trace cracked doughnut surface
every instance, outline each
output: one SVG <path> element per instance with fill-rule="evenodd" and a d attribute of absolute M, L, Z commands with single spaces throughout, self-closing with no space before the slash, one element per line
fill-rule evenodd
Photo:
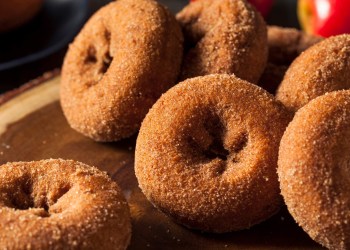
<path fill-rule="evenodd" d="M 150 110 L 142 124 L 137 141 L 135 156 L 135 171 L 140 186 L 145 195 L 155 206 L 178 222 L 191 228 L 212 232 L 225 232 L 247 228 L 266 219 L 278 211 L 281 204 L 279 185 L 276 172 L 279 141 L 291 117 L 282 105 L 274 101 L 274 97 L 259 87 L 230 75 L 209 75 L 186 80 L 167 91 Z"/>
<path fill-rule="evenodd" d="M 183 50 L 182 46 L 183 40 L 181 29 L 174 16 L 166 9 L 155 1 L 151 0 L 117 0 L 102 8 L 89 20 L 69 48 L 63 64 L 60 94 L 63 111 L 71 127 L 83 134 L 97 141 L 115 141 L 130 136 L 136 132 L 148 110 L 159 97 L 164 92 L 174 84 L 179 74 Z"/>
<path fill-rule="evenodd" d="M 350 147 L 349 137 L 350 133 L 350 90 L 344 90 L 326 94 L 311 101 L 298 111 L 283 136 L 280 146 L 278 164 L 278 173 L 281 186 L 281 191 L 289 211 L 300 226 L 317 242 L 330 249 L 350 249 L 350 157 L 349 153 Z"/>
<path fill-rule="evenodd" d="M 5 249 L 119 249 L 126 249 L 131 237 L 131 227 L 129 209 L 126 201 L 117 184 L 109 179 L 107 175 L 96 168 L 75 161 L 58 159 L 56 160 L 45 160 L 29 162 L 22 162 L 8 163 L 0 166 L 0 246 Z"/>
<path fill-rule="evenodd" d="M 297 58 L 296 58 L 288 69 L 277 91 L 276 98 L 292 111 L 296 111 L 313 99 L 328 92 L 350 88 L 350 34 L 345 34 L 328 38 L 316 44 L 308 49 Z"/>
<path fill-rule="evenodd" d="M 257 82 L 265 67 L 267 59 L 267 41 L 266 26 L 264 21 L 260 14 L 245 0 L 198 0 L 192 2 L 181 11 L 176 16 L 182 27 L 185 39 L 185 54 L 180 78 L 183 79 L 217 73 L 221 73 L 234 74 L 242 79 L 255 83 Z"/>

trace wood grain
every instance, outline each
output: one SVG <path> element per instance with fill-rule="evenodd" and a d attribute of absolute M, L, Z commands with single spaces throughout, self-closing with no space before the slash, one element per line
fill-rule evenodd
<path fill-rule="evenodd" d="M 63 115 L 58 100 L 59 78 L 56 77 L 17 96 L 0 106 L 0 165 L 9 161 L 26 161 L 53 158 L 73 159 L 96 166 L 105 171 L 121 186 L 128 201 L 131 210 L 133 231 L 132 240 L 129 249 L 283 249 L 323 249 L 313 242 L 303 230 L 297 226 L 285 208 L 271 219 L 248 230 L 218 235 L 202 233 L 188 229 L 176 224 L 170 219 L 153 207 L 146 199 L 138 187 L 133 167 L 134 163 L 134 153 L 136 136 L 116 143 L 98 143 L 82 136 L 69 127 Z"/>

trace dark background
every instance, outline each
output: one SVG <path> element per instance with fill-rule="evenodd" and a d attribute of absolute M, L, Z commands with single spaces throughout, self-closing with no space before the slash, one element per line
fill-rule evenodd
<path fill-rule="evenodd" d="M 40 76 L 46 72 L 61 67 L 63 59 L 69 43 L 80 29 L 83 22 L 94 12 L 102 6 L 111 1 L 109 0 L 80 0 L 79 5 L 77 0 L 70 0 L 66 1 L 56 0 L 46 0 L 44 8 L 41 11 L 32 21 L 20 28 L 12 32 L 0 35 L 0 94 L 15 88 L 29 81 Z M 297 27 L 296 8 L 295 0 L 275 0 L 273 8 L 267 19 L 267 24 L 272 24 L 290 27 Z M 188 0 L 158 0 L 162 3 L 167 6 L 174 14 L 181 10 L 183 6 L 187 4 Z M 21 58 L 25 55 L 36 55 L 39 53 L 45 53 L 40 58 L 27 63 L 21 63 Z M 6 69 L 1 69 L 1 64 L 10 60 L 15 60 L 15 63 L 22 64 Z M 62 42 L 62 37 L 68 37 L 69 38 Z M 85 1 L 85 5 L 81 3 Z"/>

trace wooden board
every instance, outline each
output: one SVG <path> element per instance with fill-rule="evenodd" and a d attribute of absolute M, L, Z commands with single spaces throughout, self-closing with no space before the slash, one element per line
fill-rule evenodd
<path fill-rule="evenodd" d="M 59 77 L 55 77 L 14 97 L 0 106 L 0 165 L 9 161 L 26 161 L 53 158 L 73 159 L 96 166 L 105 171 L 120 185 L 128 201 L 131 210 L 133 231 L 130 249 L 278 249 L 323 249 L 313 242 L 294 221 L 288 213 L 285 207 L 276 215 L 267 221 L 244 231 L 221 234 L 211 234 L 190 230 L 174 223 L 174 222 L 156 209 L 148 202 L 138 187 L 133 167 L 134 161 L 134 152 L 136 136 L 116 143 L 98 143 L 82 136 L 70 128 L 63 115 L 59 102 Z"/>

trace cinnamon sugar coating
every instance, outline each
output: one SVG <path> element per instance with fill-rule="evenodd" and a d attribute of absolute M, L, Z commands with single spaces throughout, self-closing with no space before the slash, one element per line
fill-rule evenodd
<path fill-rule="evenodd" d="M 350 34 L 346 34 L 328 38 L 323 41 L 318 43 L 311 47 L 298 57 L 292 64 L 287 71 L 282 82 L 277 91 L 276 98 L 282 102 L 287 107 L 294 112 L 313 99 L 328 92 L 350 88 Z"/>
<path fill-rule="evenodd" d="M 289 211 L 300 226 L 317 242 L 330 249 L 350 249 L 350 187 L 349 183 L 350 177 L 350 145 L 349 141 L 350 131 L 350 91 L 344 90 L 334 92 L 318 97 L 307 104 L 298 111 L 283 136 L 279 152 L 278 171 L 282 194 Z"/>
<path fill-rule="evenodd" d="M 168 10 L 153 0 L 117 0 L 102 8 L 89 20 L 69 48 L 63 64 L 60 95 L 63 111 L 71 127 L 83 134 L 97 141 L 115 141 L 130 136 L 136 132 L 148 110 L 159 97 L 164 92 L 174 84 L 179 74 L 183 50 L 182 45 L 183 39 L 180 27 L 175 18 Z"/>
<path fill-rule="evenodd" d="M 276 170 L 279 141 L 291 117 L 284 107 L 275 101 L 273 97 L 261 88 L 233 76 L 223 74 L 192 78 L 180 83 L 165 93 L 150 110 L 142 124 L 137 141 L 135 156 L 135 170 L 139 185 L 146 196 L 155 206 L 178 222 L 188 227 L 205 231 L 221 233 L 248 228 L 270 217 L 279 210 L 281 203 L 280 193 Z"/>
<path fill-rule="evenodd" d="M 9 250 L 20 249 L 98 249 L 126 249 L 131 237 L 131 227 L 129 209 L 126 201 L 117 184 L 109 179 L 107 175 L 96 168 L 71 160 L 54 159 L 37 161 L 8 163 L 0 166 L 0 248 Z"/>
<path fill-rule="evenodd" d="M 217 73 L 221 73 L 234 74 L 242 79 L 255 83 L 257 82 L 264 69 L 267 59 L 267 41 L 266 26 L 264 21 L 260 14 L 245 0 L 198 0 L 189 4 L 180 12 L 176 16 L 182 27 L 185 39 L 185 52 L 181 75 L 181 79 L 183 79 Z"/>

